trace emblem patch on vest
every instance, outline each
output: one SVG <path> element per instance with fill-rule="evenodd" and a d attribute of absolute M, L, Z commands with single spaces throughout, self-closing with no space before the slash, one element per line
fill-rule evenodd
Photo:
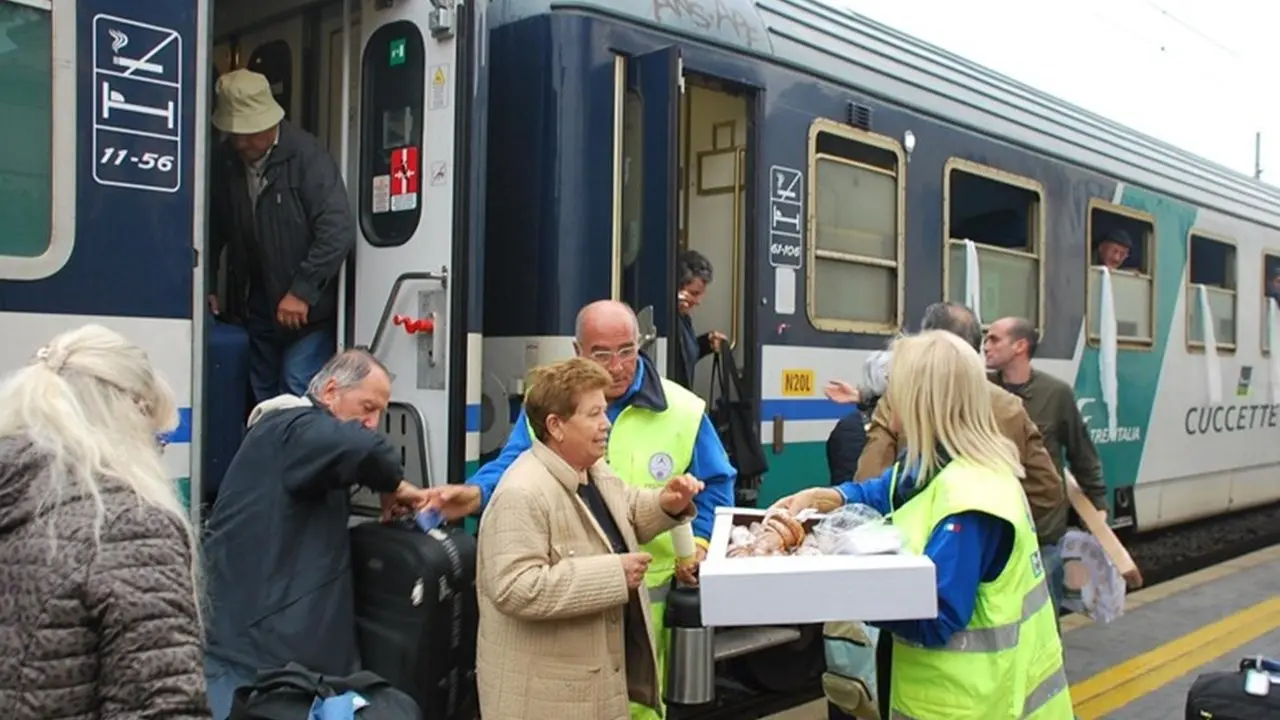
<path fill-rule="evenodd" d="M 1042 557 L 1038 548 L 1031 553 L 1031 561 L 1033 577 L 1040 578 L 1044 573 Z"/>
<path fill-rule="evenodd" d="M 671 455 L 665 452 L 658 452 L 651 456 L 649 463 L 649 471 L 654 480 L 665 483 L 671 477 L 674 466 L 674 461 Z"/>

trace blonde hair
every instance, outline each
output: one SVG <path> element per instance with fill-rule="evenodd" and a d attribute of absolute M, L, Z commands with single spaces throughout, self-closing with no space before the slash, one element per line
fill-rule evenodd
<path fill-rule="evenodd" d="M 596 362 L 580 357 L 573 358 L 541 366 L 530 371 L 526 385 L 528 389 L 525 396 L 524 409 L 536 438 L 545 443 L 547 439 L 546 420 L 552 414 L 566 419 L 576 413 L 582 393 L 607 389 L 613 382 L 608 372 Z"/>
<path fill-rule="evenodd" d="M 989 383 L 981 357 L 960 338 L 948 331 L 933 330 L 896 340 L 893 345 L 887 396 L 894 413 L 901 425 L 900 434 L 905 440 L 907 465 L 919 466 L 921 479 L 929 478 L 940 469 L 939 447 L 952 459 L 962 459 L 996 472 L 1011 472 L 1018 477 L 1025 475 L 1017 447 L 1000 432 L 991 403 Z"/>
<path fill-rule="evenodd" d="M 92 534 L 95 544 L 100 541 L 106 513 L 102 486 L 107 480 L 128 487 L 141 502 L 166 511 L 185 529 L 191 552 L 191 573 L 198 608 L 201 591 L 198 549 L 194 531 L 163 461 L 157 434 L 171 431 L 179 424 L 176 404 L 169 386 L 154 369 L 145 352 L 114 331 L 93 323 L 60 334 L 37 351 L 34 361 L 6 377 L 0 387 L 0 438 L 14 438 L 21 454 L 17 461 L 41 468 L 39 516 L 46 518 L 52 553 L 56 551 L 62 503 L 82 492 L 94 503 Z"/>

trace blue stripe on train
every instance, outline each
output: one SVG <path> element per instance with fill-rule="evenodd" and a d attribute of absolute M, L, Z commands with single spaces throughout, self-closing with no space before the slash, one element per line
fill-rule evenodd
<path fill-rule="evenodd" d="M 782 419 L 793 421 L 816 420 L 839 420 L 857 409 L 851 405 L 842 405 L 825 398 L 786 398 L 784 399 L 767 399 L 762 401 L 760 419 L 764 422 L 772 421 L 780 415 Z"/>
<path fill-rule="evenodd" d="M 192 436 L 192 411 L 190 407 L 183 407 L 178 409 L 179 415 L 179 426 L 164 439 L 170 444 L 190 444 Z M 480 431 L 481 412 L 479 404 L 466 406 L 466 432 L 471 433 Z"/>

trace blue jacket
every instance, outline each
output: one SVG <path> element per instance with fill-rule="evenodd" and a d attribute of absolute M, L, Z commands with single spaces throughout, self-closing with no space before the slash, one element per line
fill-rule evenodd
<path fill-rule="evenodd" d="M 712 424 L 704 414 L 696 439 L 691 464 L 687 471 L 705 484 L 705 488 L 694 500 L 698 515 L 692 523 L 695 537 L 709 540 L 717 507 L 734 506 L 736 473 Z M 500 479 L 512 462 L 532 445 L 523 408 L 516 420 L 510 437 L 497 458 L 481 467 L 467 482 L 481 488 L 483 510 Z M 615 422 L 622 410 L 631 405 L 660 412 L 666 409 L 667 403 L 660 379 L 647 358 L 641 355 L 633 383 L 623 396 L 609 404 L 607 414 L 611 422 Z"/>
<path fill-rule="evenodd" d="M 978 511 L 971 511 L 948 516 L 935 526 L 923 552 L 936 566 L 938 613 L 936 619 L 873 622 L 869 624 L 926 647 L 944 647 L 954 633 L 964 629 L 972 619 L 979 583 L 993 581 L 1002 572 L 1012 551 L 1014 530 L 1006 521 Z M 860 503 L 872 507 L 884 515 L 891 511 L 890 490 L 892 473 L 903 462 L 901 458 L 880 477 L 861 482 L 847 481 L 836 487 L 847 503 Z M 919 479 L 912 469 L 901 474 L 892 507 L 900 507 L 912 498 Z"/>
<path fill-rule="evenodd" d="M 353 421 L 343 423 L 323 408 L 307 407 L 276 410 L 263 415 L 249 430 L 225 474 L 206 529 L 203 546 L 209 596 L 206 652 L 222 660 L 256 670 L 281 667 L 293 661 L 322 674 L 345 676 L 359 667 L 348 529 L 351 490 L 357 483 L 377 492 L 394 492 L 403 476 L 399 453 L 382 435 Z"/>

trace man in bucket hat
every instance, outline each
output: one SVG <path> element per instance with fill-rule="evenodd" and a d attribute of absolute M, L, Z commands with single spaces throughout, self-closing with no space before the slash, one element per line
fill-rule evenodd
<path fill-rule="evenodd" d="M 302 396 L 311 378 L 334 352 L 337 306 L 336 277 L 355 240 L 356 226 L 338 166 L 316 138 L 284 121 L 285 112 L 275 100 L 266 76 L 240 68 L 218 77 L 212 124 L 226 136 L 215 150 L 210 173 L 210 236 L 207 261 L 210 288 L 216 288 L 216 273 L 222 249 L 226 248 L 226 307 L 220 307 L 217 295 L 208 296 L 212 312 L 242 320 L 249 336 L 249 378 L 257 403 L 284 393 Z"/>

